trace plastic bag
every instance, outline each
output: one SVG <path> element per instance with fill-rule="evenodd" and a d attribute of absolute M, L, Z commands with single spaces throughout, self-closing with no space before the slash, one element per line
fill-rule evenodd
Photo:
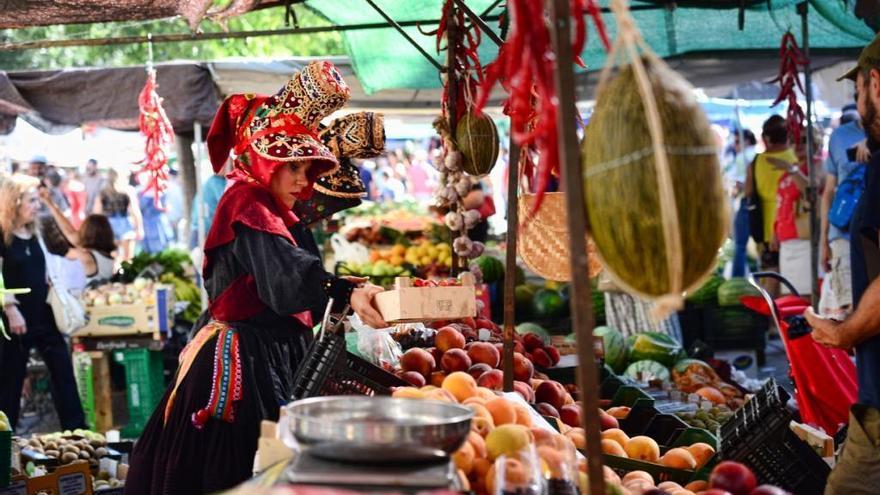
<path fill-rule="evenodd" d="M 358 353 L 365 359 L 376 365 L 386 369 L 390 369 L 398 366 L 402 351 L 400 345 L 392 338 L 391 334 L 393 327 L 382 329 L 375 329 L 363 323 L 357 315 L 353 314 L 349 318 L 352 330 L 357 333 L 357 345 Z"/>

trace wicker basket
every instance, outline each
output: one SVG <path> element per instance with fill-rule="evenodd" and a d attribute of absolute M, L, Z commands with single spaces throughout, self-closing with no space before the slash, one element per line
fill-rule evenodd
<path fill-rule="evenodd" d="M 571 272 L 569 250 L 569 240 L 565 202 L 565 192 L 550 192 L 545 194 L 540 209 L 532 217 L 530 215 L 536 194 L 524 194 L 519 197 L 518 204 L 520 223 L 518 233 L 517 250 L 524 263 L 529 269 L 545 279 L 557 281 L 571 281 Z M 596 254 L 593 242 L 587 238 L 590 268 L 589 277 L 594 277 L 602 271 L 602 266 Z"/>

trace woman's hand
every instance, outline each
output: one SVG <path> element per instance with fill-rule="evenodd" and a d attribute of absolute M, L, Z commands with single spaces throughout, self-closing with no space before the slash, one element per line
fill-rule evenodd
<path fill-rule="evenodd" d="M 48 206 L 54 205 L 49 188 L 43 185 L 38 188 L 38 196 L 41 201 Z"/>
<path fill-rule="evenodd" d="M 385 291 L 382 288 L 371 284 L 366 284 L 356 288 L 352 292 L 350 299 L 350 304 L 352 308 L 364 323 L 375 329 L 386 328 L 389 326 L 373 305 L 373 300 L 376 294 Z"/>
<path fill-rule="evenodd" d="M 856 161 L 859 163 L 867 163 L 870 159 L 871 153 L 867 145 L 867 139 L 860 141 L 856 146 Z"/>
<path fill-rule="evenodd" d="M 26 323 L 17 305 L 14 304 L 3 307 L 9 324 L 11 333 L 17 335 L 23 335 L 27 332 Z"/>

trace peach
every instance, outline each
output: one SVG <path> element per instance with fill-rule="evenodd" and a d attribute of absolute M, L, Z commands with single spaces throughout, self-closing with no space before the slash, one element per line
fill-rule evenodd
<path fill-rule="evenodd" d="M 441 387 L 443 382 L 448 374 L 443 371 L 433 371 L 430 376 L 430 385 L 437 387 Z"/>
<path fill-rule="evenodd" d="M 435 347 L 430 347 L 425 349 L 427 352 L 431 353 L 432 357 L 434 357 L 435 363 L 438 364 L 441 362 L 444 353 L 440 350 Z"/>
<path fill-rule="evenodd" d="M 709 444 L 698 442 L 686 448 L 693 457 L 698 468 L 706 464 L 715 453 L 714 448 Z"/>
<path fill-rule="evenodd" d="M 421 399 L 425 399 L 426 395 L 424 391 L 421 390 L 414 387 L 397 387 L 392 393 L 392 397 L 395 398 Z"/>
<path fill-rule="evenodd" d="M 660 453 L 659 446 L 656 441 L 646 436 L 637 436 L 630 439 L 624 447 L 628 457 L 655 463 L 659 461 L 660 457 Z"/>
<path fill-rule="evenodd" d="M 473 397 L 466 399 L 467 400 L 461 402 L 461 405 L 478 404 L 484 406 L 485 406 L 487 400 L 479 396 L 475 396 L 477 397 Z"/>
<path fill-rule="evenodd" d="M 531 351 L 531 359 L 534 365 L 540 368 L 546 369 L 552 367 L 552 363 L 550 357 L 543 349 L 539 348 Z"/>
<path fill-rule="evenodd" d="M 625 484 L 631 481 L 638 480 L 645 481 L 653 485 L 654 481 L 652 475 L 644 471 L 636 470 L 628 473 L 623 477 L 621 481 Z"/>
<path fill-rule="evenodd" d="M 541 458 L 543 467 L 544 474 L 547 479 L 563 479 L 569 472 L 564 453 L 550 446 L 540 446 L 536 449 L 537 455 Z"/>
<path fill-rule="evenodd" d="M 514 391 L 520 394 L 520 395 L 526 402 L 533 403 L 535 400 L 535 395 L 533 390 L 527 383 L 519 381 L 514 381 L 513 386 Z"/>
<path fill-rule="evenodd" d="M 560 353 L 558 349 L 552 346 L 548 346 L 543 349 L 549 356 L 551 362 L 551 366 L 556 366 L 559 362 L 561 358 Z"/>
<path fill-rule="evenodd" d="M 687 470 L 694 470 L 698 464 L 689 451 L 683 448 L 672 448 L 663 455 L 660 459 L 661 464 L 668 467 Z"/>
<path fill-rule="evenodd" d="M 484 342 L 475 342 L 468 348 L 467 353 L 473 363 L 480 363 L 485 364 L 492 368 L 498 367 L 501 359 L 501 355 L 496 347 L 490 343 Z"/>
<path fill-rule="evenodd" d="M 703 491 L 709 489 L 709 485 L 708 481 L 702 480 L 695 480 L 685 485 L 684 489 L 689 490 L 693 492 L 698 492 Z"/>
<path fill-rule="evenodd" d="M 423 349 L 417 348 L 411 348 L 404 353 L 400 359 L 400 366 L 405 371 L 412 371 L 421 374 L 423 377 L 428 378 L 437 365 L 433 356 Z"/>
<path fill-rule="evenodd" d="M 535 391 L 535 400 L 538 402 L 546 402 L 559 410 L 563 407 L 565 395 L 567 395 L 563 386 L 558 382 L 550 380 L 542 382 Z"/>
<path fill-rule="evenodd" d="M 563 405 L 559 410 L 560 417 L 561 421 L 570 426 L 575 427 L 581 426 L 581 407 L 575 404 Z"/>
<path fill-rule="evenodd" d="M 516 353 L 525 354 L 526 350 L 524 346 L 521 341 L 518 341 L 514 342 L 514 352 Z"/>
<path fill-rule="evenodd" d="M 466 405 L 474 412 L 474 419 L 480 418 L 484 418 L 488 420 L 489 424 L 493 427 L 495 426 L 494 419 L 491 413 L 484 405 L 480 404 L 471 403 Z"/>
<path fill-rule="evenodd" d="M 413 371 L 406 371 L 401 374 L 401 378 L 416 387 L 421 387 L 426 384 L 425 377 L 421 374 L 417 372 Z"/>
<path fill-rule="evenodd" d="M 599 415 L 600 429 L 603 431 L 609 429 L 619 428 L 619 424 L 618 420 L 604 411 L 600 409 L 599 411 Z"/>
<path fill-rule="evenodd" d="M 470 473 L 473 467 L 473 462 L 475 458 L 475 454 L 473 446 L 469 442 L 465 442 L 457 451 L 453 453 L 451 457 L 457 468 L 464 472 L 466 475 Z"/>
<path fill-rule="evenodd" d="M 513 405 L 516 410 L 516 424 L 524 426 L 531 428 L 533 424 L 530 412 L 527 407 L 520 404 L 514 403 Z"/>
<path fill-rule="evenodd" d="M 502 390 L 503 386 L 503 372 L 500 370 L 490 370 L 479 377 L 477 382 L 479 386 L 494 390 Z"/>
<path fill-rule="evenodd" d="M 522 341 L 523 345 L 528 352 L 532 352 L 536 349 L 540 349 L 544 347 L 545 343 L 541 337 L 534 333 L 527 333 L 523 336 Z"/>
<path fill-rule="evenodd" d="M 450 349 L 456 348 L 459 349 L 463 349 L 466 343 L 464 335 L 456 329 L 450 326 L 446 326 L 438 330 L 435 336 L 435 346 L 444 353 Z"/>
<path fill-rule="evenodd" d="M 621 447 L 625 447 L 625 446 L 629 440 L 629 436 L 623 431 L 614 427 L 613 429 L 602 431 L 601 435 L 602 439 L 607 439 L 612 440 L 618 443 Z"/>
<path fill-rule="evenodd" d="M 565 436 L 573 442 L 578 450 L 584 450 L 586 446 L 585 429 L 578 427 L 574 427 L 565 433 Z"/>
<path fill-rule="evenodd" d="M 555 435 L 552 431 L 542 428 L 538 427 L 534 427 L 529 429 L 530 430 L 535 440 L 534 444 L 538 446 L 545 445 L 554 446 L 554 448 L 556 444 Z"/>
<path fill-rule="evenodd" d="M 484 482 L 486 475 L 494 464 L 489 460 L 485 457 L 478 457 L 474 459 L 473 467 L 471 473 L 471 477 L 474 481 L 478 481 L 481 485 Z"/>
<path fill-rule="evenodd" d="M 472 420 L 471 427 L 471 431 L 475 432 L 479 435 L 485 438 L 489 433 L 494 430 L 494 425 L 491 419 L 491 414 L 488 418 L 481 416 L 475 416 Z"/>
<path fill-rule="evenodd" d="M 494 464 L 487 473 L 485 480 L 486 492 L 492 494 L 496 493 L 497 480 L 496 479 L 496 470 L 503 470 L 503 478 L 506 488 L 512 491 L 517 488 L 525 488 L 528 483 L 528 473 L 521 461 L 513 458 L 505 458 L 500 468 Z"/>
<path fill-rule="evenodd" d="M 514 376 L 515 380 L 529 382 L 534 374 L 534 367 L 531 361 L 530 361 L 521 353 L 515 351 L 513 360 Z"/>
<path fill-rule="evenodd" d="M 471 364 L 473 365 L 466 371 L 476 380 L 478 380 L 482 374 L 492 370 L 490 366 L 484 363 Z"/>
<path fill-rule="evenodd" d="M 478 386 L 478 396 L 482 398 L 487 401 L 498 397 L 498 394 L 493 390 L 489 388 Z"/>
<path fill-rule="evenodd" d="M 536 410 L 542 415 L 556 418 L 560 418 L 560 414 L 555 407 L 548 403 L 544 402 L 536 403 Z"/>
<path fill-rule="evenodd" d="M 503 397 L 498 397 L 486 403 L 485 407 L 490 413 L 496 426 L 507 424 L 516 423 L 517 414 L 513 404 Z"/>
<path fill-rule="evenodd" d="M 456 403 L 458 402 L 454 396 L 447 390 L 438 388 L 430 391 L 426 393 L 425 398 L 429 400 L 433 400 L 450 403 Z"/>
<path fill-rule="evenodd" d="M 622 406 L 615 407 L 609 408 L 606 412 L 613 417 L 617 419 L 625 419 L 628 415 L 631 409 L 630 407 Z"/>
<path fill-rule="evenodd" d="M 611 484 L 618 485 L 621 483 L 621 479 L 619 475 L 615 471 L 609 467 L 603 465 L 603 477 L 607 482 Z M 584 473 L 586 470 L 586 463 L 584 459 Z M 580 463 L 579 468 L 580 470 Z"/>
<path fill-rule="evenodd" d="M 471 446 L 474 450 L 475 456 L 477 458 L 483 458 L 487 457 L 487 450 L 484 439 L 476 432 L 472 431 L 468 433 L 467 442 L 471 444 Z"/>
<path fill-rule="evenodd" d="M 451 392 L 454 397 L 460 402 L 477 395 L 477 383 L 469 374 L 460 371 L 449 374 L 442 382 L 442 388 Z"/>
<path fill-rule="evenodd" d="M 471 365 L 471 361 L 467 354 L 464 350 L 455 348 L 446 351 L 441 359 L 440 364 L 444 371 L 450 373 L 460 371 L 467 371 Z"/>
<path fill-rule="evenodd" d="M 669 493 L 672 493 L 679 490 L 683 490 L 682 486 L 677 483 L 670 481 L 666 481 L 661 483 L 657 487 L 658 489 L 663 490 Z"/>
<path fill-rule="evenodd" d="M 601 442 L 602 452 L 605 454 L 612 455 L 620 457 L 627 457 L 625 450 L 616 441 L 609 439 L 602 439 Z"/>

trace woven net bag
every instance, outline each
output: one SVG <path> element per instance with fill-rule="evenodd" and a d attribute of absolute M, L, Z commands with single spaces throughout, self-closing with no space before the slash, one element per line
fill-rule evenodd
<path fill-rule="evenodd" d="M 517 251 L 524 264 L 533 272 L 546 279 L 556 281 L 571 281 L 569 249 L 569 237 L 567 225 L 567 214 L 565 204 L 565 194 L 561 192 L 551 192 L 545 194 L 540 210 L 530 217 L 535 199 L 535 194 L 523 194 L 518 199 L 518 209 L 521 222 L 518 230 Z M 602 266 L 597 257 L 594 244 L 588 239 L 589 267 L 589 277 L 594 277 L 602 271 Z"/>

